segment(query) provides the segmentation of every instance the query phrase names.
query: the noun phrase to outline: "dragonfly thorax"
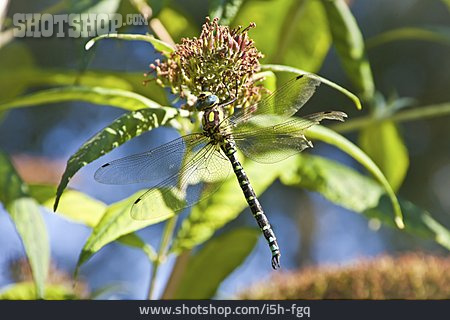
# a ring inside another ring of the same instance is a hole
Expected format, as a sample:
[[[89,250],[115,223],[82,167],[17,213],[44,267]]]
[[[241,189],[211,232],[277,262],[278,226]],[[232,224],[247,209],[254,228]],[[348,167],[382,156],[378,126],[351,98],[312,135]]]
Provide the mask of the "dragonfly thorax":
[[[222,108],[218,107],[212,107],[214,108],[209,108],[204,111],[202,118],[202,125],[205,135],[211,138],[216,140],[220,139],[221,134],[220,129],[220,125],[224,119],[224,113]]]

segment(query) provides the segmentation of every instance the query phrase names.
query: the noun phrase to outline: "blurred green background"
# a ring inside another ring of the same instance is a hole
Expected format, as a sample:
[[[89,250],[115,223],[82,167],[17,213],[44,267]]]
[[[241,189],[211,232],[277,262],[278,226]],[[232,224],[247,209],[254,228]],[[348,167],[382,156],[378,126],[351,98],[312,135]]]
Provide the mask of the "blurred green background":
[[[323,85],[300,113],[306,114],[324,110],[343,110],[353,119],[377,115],[396,107],[424,109],[437,105],[448,110],[450,74],[450,6],[448,1],[430,0],[356,0],[347,2],[366,43],[366,52],[376,90],[383,99],[368,98],[369,84],[354,79],[361,70],[353,71],[342,63],[342,44],[336,41],[340,35],[329,31],[335,27],[323,9],[321,1],[267,0],[248,0],[243,2],[237,15],[229,22],[233,26],[256,22],[256,28],[248,32],[265,57],[262,62],[288,65],[319,74],[357,94],[362,100],[364,110],[358,111],[347,97]],[[93,77],[82,84],[89,86],[106,86],[108,75],[124,81],[123,86],[161,103],[167,103],[162,90],[153,86],[140,86],[148,65],[160,56],[148,43],[133,41],[105,40],[99,42],[88,52],[83,49],[87,38],[8,38],[7,31],[14,13],[27,12],[92,12],[109,12],[136,13],[135,1],[120,0],[89,1],[34,1],[16,0],[9,3],[0,43],[0,149],[10,156],[23,180],[29,183],[58,184],[67,159],[89,138],[123,113],[122,109],[76,101],[45,103],[37,107],[21,108],[1,108],[17,97],[60,86],[77,84],[79,74],[92,72]],[[348,264],[362,258],[412,251],[422,251],[447,256],[449,251],[430,239],[425,239],[383,225],[376,219],[369,219],[329,202],[321,194],[287,186],[277,180],[259,197],[278,236],[283,252],[283,270],[292,270],[309,265]],[[448,112],[443,111],[433,117],[420,116],[410,121],[403,121],[394,128],[381,129],[380,123],[340,132],[364,149],[380,167],[401,197],[428,211],[448,231],[450,227],[450,137]],[[80,277],[92,291],[114,285],[103,297],[141,299],[146,297],[150,276],[148,259],[138,250],[112,243],[93,256],[80,271]],[[94,181],[93,174],[97,167],[107,161],[157,146],[178,136],[173,128],[162,127],[142,135],[83,168],[71,182],[70,187],[109,204],[131,195],[146,185],[118,187],[100,185]],[[75,224],[47,210],[42,212],[50,239],[52,260],[58,268],[69,274],[74,271],[80,251],[91,232],[87,226]],[[207,6],[205,1],[148,1],[154,16],[159,19],[176,42],[183,37],[197,36],[214,3]],[[220,286],[214,297],[231,297],[254,282],[266,281],[271,272],[266,245],[261,237],[250,255]],[[0,210],[0,288],[23,279],[9,272],[11,263],[24,255],[20,240],[5,210]],[[347,155],[335,148],[317,141],[314,148],[307,153],[338,161],[364,174],[364,169]],[[137,231],[140,237],[155,247],[159,245],[163,227],[159,224]],[[240,216],[226,225],[219,235],[242,226],[254,227],[253,219],[247,208]],[[161,294],[176,259],[172,256],[160,269],[155,296]],[[124,33],[147,33],[147,26],[132,26],[119,30]],[[277,80],[280,84],[289,77],[281,74]],[[397,33],[385,34],[398,29],[404,30]]]

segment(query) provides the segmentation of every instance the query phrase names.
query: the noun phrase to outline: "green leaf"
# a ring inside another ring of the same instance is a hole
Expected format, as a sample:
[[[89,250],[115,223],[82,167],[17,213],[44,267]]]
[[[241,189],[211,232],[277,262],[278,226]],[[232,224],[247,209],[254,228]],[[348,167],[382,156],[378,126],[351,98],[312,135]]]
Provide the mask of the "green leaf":
[[[182,276],[173,297],[175,299],[209,299],[213,297],[217,289],[223,280],[241,264],[254,248],[261,233],[259,229],[241,228],[228,232],[208,241],[200,251],[190,257],[187,263],[185,271]]]
[[[370,219],[376,219],[391,227],[395,227],[395,215],[389,197],[381,186],[372,179],[363,175],[348,167],[333,161],[317,156],[302,154],[295,157],[296,163],[285,168],[280,177],[282,184],[299,187],[320,193],[327,199],[345,208],[362,214]],[[450,250],[450,232],[432,218],[429,213],[408,201],[400,199],[400,206],[403,213],[405,226],[404,231],[417,236],[433,239],[440,244]]]
[[[10,285],[4,288],[0,292],[0,300],[35,300],[43,297],[36,294],[36,288],[33,283],[29,282],[22,282]],[[71,289],[61,285],[54,284],[52,285],[47,285],[45,288],[45,298],[48,300],[68,300],[77,298]]]
[[[54,197],[56,190],[56,186],[52,185],[44,184],[30,184],[32,185],[28,185],[28,189],[29,195],[33,198],[40,204],[42,204],[48,200],[54,198]]]
[[[323,6],[320,2],[307,0],[283,0],[279,1],[245,1],[233,24],[246,26],[251,22],[255,22],[257,27],[250,31],[250,36],[255,42],[256,46],[265,56],[264,63],[280,63],[289,65],[313,72],[319,70],[328,51],[331,43],[331,39]],[[266,23],[269,16],[271,23]]]
[[[135,248],[142,250],[146,255],[149,260],[149,261],[154,262],[157,260],[157,256],[156,252],[152,246],[144,242],[138,235],[134,233],[130,233],[119,238],[118,239],[117,241],[122,244]]]
[[[275,74],[273,72],[269,71],[261,71],[263,72],[259,72],[254,75],[254,79],[255,81],[261,79],[263,79],[262,83],[264,87],[265,88],[269,90],[270,92],[274,92],[276,90],[277,86],[277,78]]]
[[[34,280],[39,297],[44,297],[44,292],[45,280],[47,276],[49,268],[50,254],[49,241],[45,224],[36,201],[29,197],[27,185],[21,180],[6,154],[0,151],[0,200],[4,205],[11,218],[20,237],[30,264]]]
[[[113,88],[131,91],[133,88],[133,84],[123,78],[124,73],[111,73],[103,71],[84,71],[81,73],[76,70],[39,69],[30,69],[25,73],[18,76],[27,77],[27,81],[30,86],[36,85],[67,86],[78,85],[84,87],[97,87],[100,83],[102,88]],[[142,74],[139,74],[141,81],[137,80],[141,85],[143,79]]]
[[[367,154],[379,167],[394,190],[398,190],[402,183],[406,175],[409,164],[408,151],[401,137],[395,124],[390,121],[386,121],[368,126],[362,129],[359,134],[359,144],[361,147]]]
[[[77,222],[93,228],[98,224],[106,210],[107,206],[102,202],[91,197],[81,192],[73,190],[68,190],[62,195],[59,207],[59,211],[61,215],[71,221]],[[40,203],[52,211],[55,198],[56,186],[44,185],[30,185],[30,194]],[[118,242],[124,245],[142,250],[151,261],[156,260],[156,254],[154,250],[150,245],[145,243],[139,236],[133,233],[130,233],[117,239]]]
[[[85,50],[91,49],[94,44],[98,41],[104,39],[116,39],[132,41],[142,41],[147,42],[153,45],[155,49],[163,54],[163,55],[168,56],[176,49],[170,44],[158,39],[151,35],[135,34],[104,34],[91,39],[87,42],[85,46]]]
[[[345,95],[353,101],[357,109],[363,109],[359,98],[348,90],[329,80],[320,76],[313,74],[314,76],[319,78],[321,82],[339,91]],[[261,65],[261,70],[269,70],[275,72],[287,72],[297,74],[297,75],[312,74],[312,73],[302,70],[288,66],[282,65],[273,65],[270,64],[266,65]]]
[[[186,15],[186,11],[182,12],[173,7],[164,6],[159,13],[157,17],[165,27],[172,38],[178,44],[182,38],[190,38],[199,36],[199,31],[194,20]]]
[[[142,73],[118,72],[107,72],[104,76],[109,75],[120,78],[126,81],[132,85],[133,89],[132,91],[145,96],[162,105],[170,105],[165,89],[158,85],[155,81],[151,81],[147,82],[143,86]],[[99,74],[99,71],[95,71],[95,73]],[[100,71],[100,75],[102,74]]]
[[[15,75],[18,73],[22,73],[34,67],[34,62],[31,54],[26,46],[20,42],[13,42],[4,47],[1,48],[0,53],[0,101],[9,100],[21,94],[26,88],[26,79]]]
[[[231,23],[238,12],[244,0],[210,0],[209,16],[212,18],[219,17],[221,25],[228,25]]]
[[[59,206],[59,213],[65,218],[73,222],[80,223],[92,228],[99,222],[107,207],[106,204],[83,193],[75,190],[68,190],[62,195]],[[57,187],[53,185],[30,185],[29,187],[31,196],[40,204],[50,210],[53,210],[53,204],[55,200],[55,195]]]
[[[58,212],[65,218],[71,221],[83,224],[92,228],[96,226],[102,217],[107,207],[103,202],[92,198],[81,192],[73,190],[67,190],[61,197],[58,208]],[[55,199],[55,195],[53,197],[45,201],[42,205],[52,211]]]
[[[93,228],[93,232],[86,242],[79,257],[77,264],[77,269],[104,246],[124,236],[136,231],[165,220],[171,217],[171,214],[157,219],[141,220],[132,219],[130,213],[131,207],[135,201],[145,191],[141,191],[119,202],[113,204],[109,206],[99,223]],[[129,245],[131,243],[136,243],[136,239],[122,239],[123,242]],[[161,203],[161,207],[166,204]]]
[[[124,114],[115,120],[108,126],[103,129],[82,145],[78,151],[70,157],[58,188],[54,206],[55,212],[58,205],[59,198],[70,180],[79,169],[129,140],[132,138],[152,129],[164,125],[178,115],[179,111],[174,108],[162,107],[157,109],[151,108],[139,110]]]
[[[184,220],[173,242],[171,249],[172,252],[179,253],[184,250],[190,249],[210,238],[216,230],[220,228],[230,221],[236,218],[247,206],[245,198],[243,195],[236,177],[233,175],[227,179],[214,195],[200,202],[192,208],[190,215]],[[279,163],[268,165],[264,165],[249,161],[244,161],[243,164],[247,174],[257,195],[260,196],[273,182],[289,163],[289,159]]]
[[[357,146],[342,136],[332,130],[319,125],[317,125],[310,128],[305,134],[308,137],[314,139],[318,139],[322,141],[335,146],[348,154],[362,165],[376,178],[385,189],[391,201],[395,214],[395,222],[399,229],[404,229],[404,224],[401,209],[396,196],[392,188],[386,178],[376,164]]]
[[[354,85],[365,100],[371,99],[375,91],[375,87],[370,65],[366,56],[363,37],[355,19],[344,0],[322,0],[328,18],[330,30],[336,49],[344,69]]]
[[[117,72],[94,70],[85,71],[81,73],[75,70],[39,69],[34,67],[22,68],[17,67],[13,72],[3,72],[0,68],[0,91],[2,100],[10,100],[14,97],[23,92],[24,88],[38,86],[70,86],[76,84],[83,87],[96,87],[100,84],[102,88],[113,88],[136,92],[161,104],[168,104],[166,92],[158,85],[154,81],[148,82],[143,86],[143,80],[145,79],[141,73]],[[13,91],[20,87],[20,91]],[[4,93],[2,89],[6,89]]]
[[[445,45],[450,45],[450,28],[441,26],[430,26],[428,27],[408,27],[395,29],[384,32],[366,40],[366,46],[368,49],[385,44],[391,42],[403,40],[420,40],[429,42],[433,42]]]
[[[440,0],[447,6],[449,13],[450,11],[450,0]]]
[[[294,162],[291,166],[286,166],[286,170],[281,173],[280,178],[281,182],[286,185],[299,187],[320,193],[329,200],[343,207],[360,213],[369,208],[375,207],[384,191],[377,182],[361,174],[354,170],[336,162],[319,156],[314,156],[303,153],[296,156]]]
[[[67,101],[83,101],[95,104],[112,106],[128,110],[137,110],[145,108],[162,108],[159,104],[143,96],[130,91],[109,88],[97,87],[67,86],[69,87],[64,87],[45,90],[17,98],[11,101],[0,104],[0,111],[16,108],[35,106]]]

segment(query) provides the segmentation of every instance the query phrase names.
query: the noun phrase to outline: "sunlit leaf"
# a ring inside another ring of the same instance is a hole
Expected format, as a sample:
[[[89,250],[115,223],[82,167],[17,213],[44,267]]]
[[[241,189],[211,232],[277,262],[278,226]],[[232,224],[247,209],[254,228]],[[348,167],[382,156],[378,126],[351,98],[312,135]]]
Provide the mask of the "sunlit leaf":
[[[34,62],[31,54],[26,46],[20,42],[13,42],[1,48],[0,53],[0,101],[5,101],[13,98],[22,93],[26,87],[26,78],[15,75],[18,73],[20,74],[34,67]]]
[[[316,156],[302,154],[296,157],[296,163],[287,167],[280,175],[281,182],[286,185],[298,187],[321,193],[327,199],[345,208],[362,214],[370,219],[376,219],[389,226],[395,227],[395,216],[391,202],[383,187],[374,180],[359,173],[355,170],[331,160]],[[400,199],[400,206],[404,216],[405,232],[433,240],[450,250],[450,232],[443,226],[433,219],[429,213],[408,201]]]
[[[59,214],[72,221],[94,228],[100,221],[108,206],[102,202],[91,197],[81,192],[73,190],[68,190],[62,195],[59,207]],[[30,195],[41,204],[52,211],[55,198],[56,186],[46,185],[30,185]],[[117,239],[118,242],[124,245],[142,250],[151,261],[156,260],[156,254],[151,246],[147,244],[137,235],[132,232]]]
[[[401,209],[394,191],[384,175],[375,163],[357,146],[341,135],[328,128],[318,125],[317,125],[310,128],[305,134],[307,137],[320,140],[327,143],[335,146],[348,154],[366,168],[384,188],[390,199],[395,213],[395,223],[401,230],[404,226],[404,224]]]
[[[73,190],[67,190],[61,197],[58,208],[58,214],[62,215],[65,218],[72,221],[83,224],[90,227],[95,227],[102,217],[107,207],[104,203],[88,196],[81,192]],[[52,210],[55,199],[54,195],[53,197],[44,202],[43,205],[50,210]]]
[[[36,288],[32,282],[22,282],[10,285],[0,290],[0,300],[34,300],[38,299],[43,296],[36,295]],[[48,285],[45,287],[45,291],[44,295],[46,299],[51,300],[68,300],[77,298],[72,289],[61,285]]]
[[[118,118],[83,144],[78,151],[69,158],[68,162],[57,191],[57,195],[54,206],[55,212],[58,205],[59,198],[73,175],[84,166],[107,153],[114,148],[119,146],[134,137],[138,136],[143,133],[157,127],[162,126],[179,114],[178,110],[174,108],[161,107],[157,109],[153,108],[149,108],[131,112],[123,115]]]
[[[371,69],[369,62],[366,56],[363,37],[356,21],[344,0],[322,0],[326,12],[328,17],[329,26],[330,30],[336,50],[339,56],[344,69],[347,75],[364,99],[369,99],[373,97],[375,87]]]
[[[172,38],[176,43],[180,42],[181,38],[199,37],[199,31],[194,20],[191,17],[187,16],[185,11],[183,12],[179,11],[173,7],[164,6],[159,13],[157,17],[158,17]]]
[[[273,72],[269,71],[265,71],[257,73],[254,75],[254,79],[263,79],[262,85],[263,83],[264,88],[268,89],[270,92],[274,92],[276,90],[277,86],[277,80],[276,76]]]
[[[408,151],[401,137],[395,124],[390,121],[385,121],[365,127],[359,132],[359,144],[361,147],[379,167],[394,190],[398,190],[404,180],[409,164]]]
[[[98,87],[68,86],[64,87],[44,90],[14,99],[14,100],[0,104],[0,111],[16,108],[35,106],[67,101],[82,101],[102,105],[107,105],[128,110],[137,110],[145,108],[161,108],[159,104],[143,96],[130,91],[118,89]]]
[[[449,13],[450,11],[450,0],[440,0],[447,6]]]
[[[224,25],[228,25],[231,23],[238,12],[244,0],[211,0],[210,3],[209,12],[209,16],[212,18],[218,17],[220,20],[220,24]]]
[[[281,63],[313,72],[317,71],[321,66],[330,46],[331,41],[325,13],[321,3],[317,1],[295,0],[282,0],[280,1],[245,1],[233,24],[246,26],[251,22],[256,22],[256,28],[252,29],[249,34],[255,42],[256,46],[265,56],[264,63]],[[266,23],[269,16],[271,23]]]
[[[184,272],[181,278],[173,297],[175,299],[208,299],[212,298],[222,281],[242,263],[254,248],[261,233],[259,229],[239,228],[221,235],[206,242],[203,248],[198,252],[189,258]]]
[[[109,206],[99,223],[93,228],[93,232],[84,245],[77,264],[77,269],[93,255],[106,245],[124,236],[153,224],[155,224],[165,220],[171,217],[171,214],[157,219],[139,220],[132,219],[130,213],[131,207],[135,201],[144,191],[140,191],[130,197]],[[122,241],[126,244],[135,243],[137,246],[136,239],[129,238]],[[161,207],[165,206],[165,203],[160,203]]]
[[[348,90],[329,80],[325,78],[315,75],[315,76],[319,78],[321,82],[337,90],[345,95],[353,101],[357,109],[362,109],[361,103],[358,97],[352,93]],[[297,74],[297,75],[310,74],[309,72],[288,66],[282,65],[273,65],[270,64],[266,65],[262,65],[261,68],[263,70],[270,70],[274,72],[285,72]]]
[[[107,207],[106,204],[83,193],[75,190],[67,190],[61,198],[59,206],[59,214],[68,220],[88,226],[93,228],[99,222]],[[30,194],[39,204],[52,211],[55,198],[57,187],[53,185],[29,185]]]
[[[27,185],[21,179],[18,175],[6,154],[0,151],[0,200],[9,214],[21,239],[30,265],[36,287],[39,297],[44,297],[44,292],[45,280],[47,276],[49,268],[50,254],[49,242],[46,227],[38,206],[35,200],[29,197]]]

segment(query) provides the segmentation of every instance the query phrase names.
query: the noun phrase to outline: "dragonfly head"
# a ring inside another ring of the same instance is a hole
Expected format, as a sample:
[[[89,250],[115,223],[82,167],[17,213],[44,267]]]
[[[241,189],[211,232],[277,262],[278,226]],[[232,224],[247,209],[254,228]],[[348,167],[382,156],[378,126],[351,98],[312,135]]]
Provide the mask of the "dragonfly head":
[[[199,111],[203,111],[207,109],[213,108],[219,104],[219,98],[215,95],[210,92],[203,92],[198,96],[197,101],[195,106],[198,112]]]

